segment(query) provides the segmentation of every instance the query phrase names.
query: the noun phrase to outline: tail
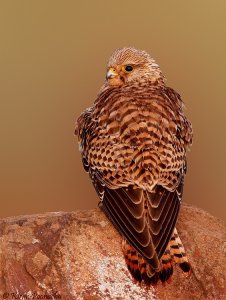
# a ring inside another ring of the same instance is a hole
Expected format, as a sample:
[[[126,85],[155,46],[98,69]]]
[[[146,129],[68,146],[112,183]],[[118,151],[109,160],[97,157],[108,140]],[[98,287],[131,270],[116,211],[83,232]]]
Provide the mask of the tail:
[[[188,261],[185,251],[175,227],[173,235],[165,251],[160,260],[160,266],[157,270],[152,268],[152,267],[123,237],[122,245],[123,251],[127,265],[129,270],[136,282],[145,282],[145,284],[150,285],[156,284],[159,280],[163,283],[169,281],[173,273],[173,265],[178,264],[183,271],[188,274],[191,272],[191,267]]]
[[[183,245],[181,241],[177,231],[175,227],[173,235],[171,238],[170,242],[169,242],[171,254],[173,257],[174,262],[179,265],[179,266],[183,271],[184,272],[190,274],[191,272],[191,266],[189,262]]]

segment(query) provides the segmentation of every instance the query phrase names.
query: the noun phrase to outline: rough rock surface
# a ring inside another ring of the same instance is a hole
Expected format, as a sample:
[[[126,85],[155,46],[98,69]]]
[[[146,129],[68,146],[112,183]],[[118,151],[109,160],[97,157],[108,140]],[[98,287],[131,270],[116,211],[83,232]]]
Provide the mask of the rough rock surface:
[[[186,205],[182,208],[177,227],[193,268],[192,276],[186,277],[179,268],[175,268],[171,283],[161,284],[149,288],[135,284],[127,270],[121,250],[121,240],[119,235],[105,216],[99,209],[85,211],[48,213],[40,215],[13,217],[0,220],[0,299],[71,299],[82,300],[95,299],[140,300],[153,299],[226,299],[224,276],[226,275],[224,246],[225,236],[225,228],[222,221],[199,209]]]

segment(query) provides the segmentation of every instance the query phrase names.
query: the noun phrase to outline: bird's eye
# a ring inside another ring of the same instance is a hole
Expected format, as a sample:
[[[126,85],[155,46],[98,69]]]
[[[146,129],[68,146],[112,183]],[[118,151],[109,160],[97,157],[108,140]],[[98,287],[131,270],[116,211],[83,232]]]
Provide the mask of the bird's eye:
[[[130,73],[128,72],[132,72],[133,68],[131,65],[126,65],[124,68],[125,72]]]

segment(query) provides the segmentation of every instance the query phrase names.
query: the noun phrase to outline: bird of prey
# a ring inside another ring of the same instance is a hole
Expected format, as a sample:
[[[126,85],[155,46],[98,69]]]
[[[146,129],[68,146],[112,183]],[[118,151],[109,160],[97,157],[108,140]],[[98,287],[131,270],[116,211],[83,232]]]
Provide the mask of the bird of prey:
[[[148,285],[167,281],[173,273],[173,265],[178,264],[185,273],[189,273],[191,269],[183,246],[175,227],[180,207],[186,170],[186,153],[192,142],[192,126],[184,114],[184,106],[179,94],[165,84],[165,79],[159,67],[152,57],[145,51],[136,49],[132,47],[124,47],[114,51],[107,64],[106,79],[92,106],[84,111],[77,120],[75,132],[78,138],[84,168],[89,174],[100,200],[101,207],[122,236],[122,248],[128,268],[136,282],[144,282]]]

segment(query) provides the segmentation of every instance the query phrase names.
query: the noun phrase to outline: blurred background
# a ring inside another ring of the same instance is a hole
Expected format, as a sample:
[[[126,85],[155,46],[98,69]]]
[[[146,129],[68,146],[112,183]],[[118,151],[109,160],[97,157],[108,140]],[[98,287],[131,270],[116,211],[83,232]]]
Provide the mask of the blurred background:
[[[221,218],[225,218],[226,182],[226,88],[225,80],[226,70],[226,4],[225,0],[211,1],[150,1],[79,1],[22,1],[0,1],[0,217],[62,210],[67,211],[97,207],[98,200],[88,176],[83,169],[74,130],[75,121],[82,111],[92,104],[98,91],[104,80],[106,62],[115,48],[131,45],[149,52],[157,61],[168,79],[167,83],[181,94],[187,108],[186,113],[192,122],[194,130],[194,144],[188,156],[188,172],[185,183],[184,201],[202,208]]]

